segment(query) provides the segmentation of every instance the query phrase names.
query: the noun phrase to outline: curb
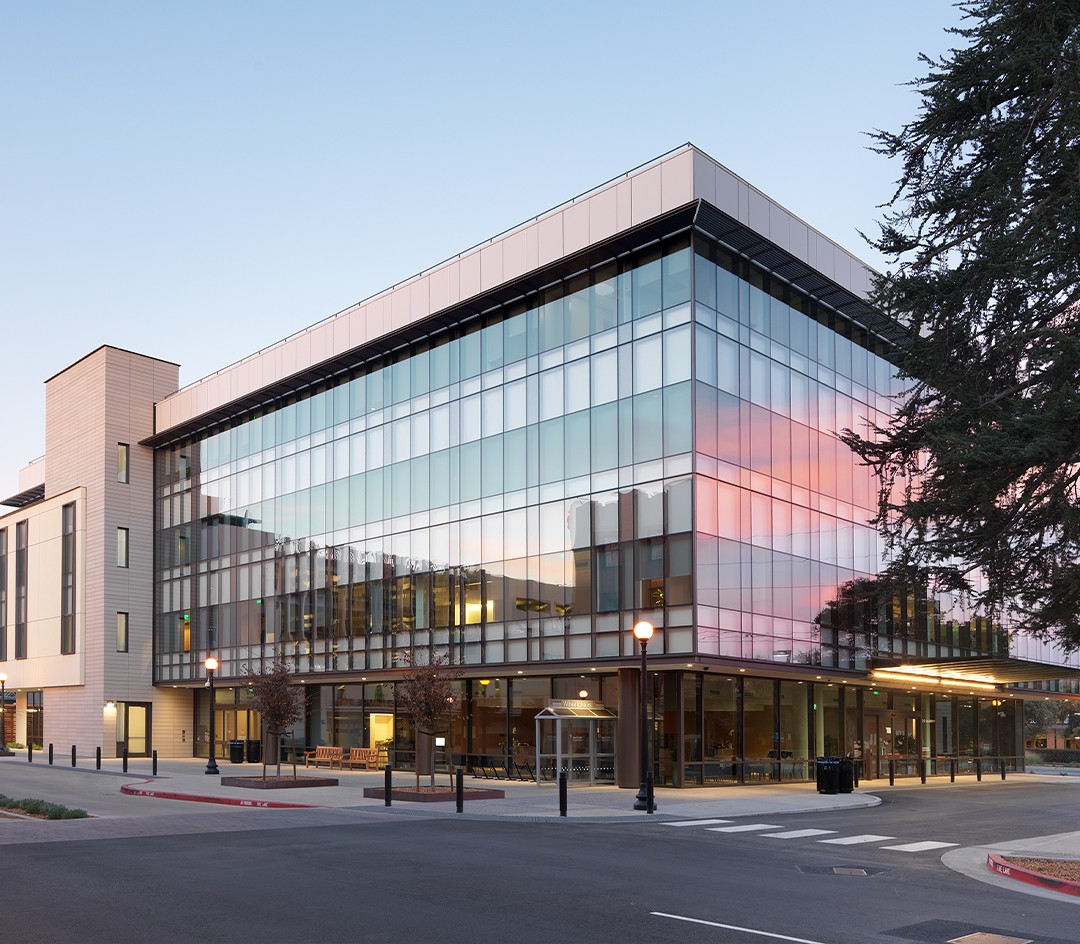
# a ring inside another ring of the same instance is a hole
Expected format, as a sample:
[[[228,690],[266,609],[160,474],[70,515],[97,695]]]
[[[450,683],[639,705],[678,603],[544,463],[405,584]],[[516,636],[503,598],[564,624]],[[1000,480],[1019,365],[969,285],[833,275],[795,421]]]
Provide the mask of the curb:
[[[121,786],[120,791],[124,795],[163,798],[167,799],[244,807],[279,809],[318,809],[323,807],[316,805],[264,800],[252,800],[240,798],[206,796],[145,789],[133,784],[126,784]],[[152,783],[154,780],[145,780],[140,783]]]
[[[1045,889],[1073,896],[1080,897],[1080,883],[1064,879],[1058,879],[1035,872],[1005,861],[1002,856],[991,853],[987,855],[987,867],[997,874]]]

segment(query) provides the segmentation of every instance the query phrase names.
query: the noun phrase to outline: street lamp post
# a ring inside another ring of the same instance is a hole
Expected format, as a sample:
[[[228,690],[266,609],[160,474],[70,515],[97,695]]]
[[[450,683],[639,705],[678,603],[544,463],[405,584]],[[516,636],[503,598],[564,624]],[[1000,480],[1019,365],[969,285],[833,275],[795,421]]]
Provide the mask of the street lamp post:
[[[648,720],[647,709],[648,696],[647,681],[647,645],[654,632],[652,624],[646,621],[640,621],[633,626],[633,634],[640,644],[641,660],[640,721],[641,784],[632,809],[652,813],[656,806],[651,801],[647,783],[649,768]]]
[[[214,674],[219,664],[216,658],[209,656],[204,661],[207,677],[206,687],[209,691],[209,759],[204,772],[210,775],[218,775],[219,771],[216,761],[215,703],[214,696]]]
[[[6,705],[6,683],[7,677],[6,673],[0,672],[0,756],[12,756],[13,752],[7,747],[7,741],[6,718],[7,714]]]

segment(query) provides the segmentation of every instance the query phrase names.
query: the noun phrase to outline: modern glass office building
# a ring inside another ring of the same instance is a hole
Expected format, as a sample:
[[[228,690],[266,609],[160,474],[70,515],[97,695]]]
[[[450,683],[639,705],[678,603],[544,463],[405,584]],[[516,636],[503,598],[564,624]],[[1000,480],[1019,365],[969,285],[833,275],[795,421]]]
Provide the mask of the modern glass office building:
[[[407,654],[445,658],[459,670],[460,707],[445,737],[447,761],[553,771],[557,754],[575,779],[638,785],[639,652],[630,627],[644,618],[657,628],[649,649],[648,739],[657,783],[686,785],[808,779],[820,754],[859,757],[866,778],[937,771],[940,761],[1023,755],[1021,702],[1007,682],[1042,677],[1009,656],[1008,634],[949,601],[893,591],[877,582],[882,547],[871,525],[877,487],[834,433],[887,415],[897,388],[887,356],[900,328],[865,306],[869,274],[860,262],[694,148],[688,145],[158,403],[155,449],[154,682],[194,692],[191,749],[205,754],[209,712],[202,660],[219,658],[216,732],[221,741],[255,738],[259,721],[238,681],[244,668],[285,658],[308,688],[309,717],[292,732],[296,745],[380,746],[406,765],[415,746],[411,721],[394,699]],[[566,721],[535,720],[554,703]]]

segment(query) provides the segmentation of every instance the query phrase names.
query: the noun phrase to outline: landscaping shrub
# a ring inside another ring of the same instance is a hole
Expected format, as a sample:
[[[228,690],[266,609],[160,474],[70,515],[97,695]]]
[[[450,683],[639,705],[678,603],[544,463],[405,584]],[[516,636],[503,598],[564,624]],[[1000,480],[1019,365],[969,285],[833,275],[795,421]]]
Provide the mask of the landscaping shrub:
[[[72,809],[65,806],[37,799],[26,798],[17,800],[0,794],[0,808],[10,809],[23,811],[29,815],[44,816],[51,820],[66,819],[87,818],[89,814],[84,809]]]

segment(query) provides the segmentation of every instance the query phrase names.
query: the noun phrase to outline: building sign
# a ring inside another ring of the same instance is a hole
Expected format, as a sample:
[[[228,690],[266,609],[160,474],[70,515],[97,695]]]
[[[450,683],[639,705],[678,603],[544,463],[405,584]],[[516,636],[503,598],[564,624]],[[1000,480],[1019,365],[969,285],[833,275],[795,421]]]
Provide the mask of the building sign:
[[[601,702],[592,700],[574,699],[553,699],[548,701],[548,707],[554,709],[592,709],[590,710],[602,709],[606,706]]]

